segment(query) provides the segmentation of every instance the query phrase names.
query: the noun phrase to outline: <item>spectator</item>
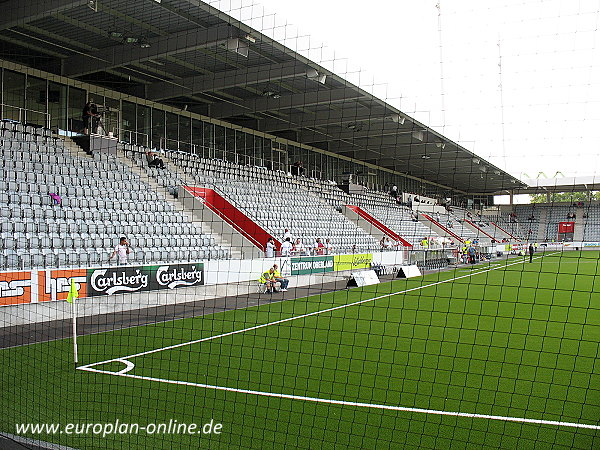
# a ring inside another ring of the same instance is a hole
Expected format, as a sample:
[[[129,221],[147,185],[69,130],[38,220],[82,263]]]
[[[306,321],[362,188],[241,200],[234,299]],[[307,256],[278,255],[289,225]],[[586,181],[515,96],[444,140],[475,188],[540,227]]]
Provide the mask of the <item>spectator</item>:
[[[471,264],[475,264],[476,260],[476,252],[477,254],[475,247],[471,245],[470,244],[467,250],[468,257]]]
[[[330,255],[334,254],[334,247],[329,238],[327,238],[325,243],[326,253],[326,254]]]
[[[411,212],[411,220],[414,222],[418,222],[418,218],[417,214],[416,214],[413,212]]]
[[[395,200],[398,196],[398,189],[396,185],[393,185],[390,191],[390,196],[394,198]]]
[[[439,224],[440,220],[440,216],[439,212],[436,212],[435,215],[435,219]]]
[[[289,238],[290,242],[293,240],[293,237],[291,233],[288,228],[286,228],[283,235],[283,241],[284,241]]]
[[[463,245],[461,253],[462,253],[462,263],[465,264],[468,262],[468,246],[464,245]]]
[[[280,291],[282,292],[286,292],[289,283],[289,279],[285,278],[282,277],[277,264],[273,264],[273,280],[280,283]]]
[[[269,236],[266,246],[265,256],[268,258],[272,258],[275,257],[275,245],[274,238]]]
[[[153,168],[165,169],[165,166],[164,161],[155,154],[149,151],[146,154],[146,158],[148,165],[148,167]]]
[[[91,130],[91,133],[96,133],[100,119],[100,115],[98,112],[98,107],[94,102],[93,98],[89,98],[88,102],[85,105],[82,112],[82,119],[84,124],[84,128],[83,132],[86,136]]]
[[[276,281],[275,280],[275,272],[273,267],[272,267],[267,270],[261,274],[261,276],[258,281],[266,286],[266,292],[271,294],[274,292],[275,288]]]
[[[413,205],[412,199],[412,195],[409,195],[408,197],[407,204],[408,208],[412,209],[412,203]]]
[[[388,236],[387,238],[386,236],[384,246],[386,250],[392,250],[393,248],[393,243]]]
[[[281,246],[281,256],[285,257],[290,256],[291,252],[292,252],[293,246],[291,242],[291,238],[287,237],[284,241]]]
[[[383,250],[385,249],[385,236],[383,236],[380,241],[379,243],[382,251]]]
[[[307,254],[306,249],[301,240],[301,239],[298,238],[294,244],[293,246],[292,253],[296,254],[297,255],[305,255]]]
[[[530,242],[528,250],[529,256],[529,262],[532,263],[533,259],[533,255],[535,250],[533,244],[531,243]]]
[[[131,249],[127,241],[126,237],[121,237],[119,244],[115,247],[113,252],[109,258],[110,261],[116,254],[117,258],[117,265],[126,265],[128,262],[128,256],[131,252]]]
[[[305,170],[303,166],[303,162],[301,161],[297,161],[292,165],[291,170],[291,174],[295,176],[300,176],[304,175]]]
[[[453,222],[450,218],[447,223],[447,228],[453,228]]]
[[[324,244],[322,242],[321,238],[317,238],[314,245],[314,250],[313,248],[314,255],[319,256],[324,254],[325,248]]]
[[[62,202],[61,196],[57,194],[59,193],[50,192],[49,195],[50,196],[52,200],[54,205],[60,206]]]

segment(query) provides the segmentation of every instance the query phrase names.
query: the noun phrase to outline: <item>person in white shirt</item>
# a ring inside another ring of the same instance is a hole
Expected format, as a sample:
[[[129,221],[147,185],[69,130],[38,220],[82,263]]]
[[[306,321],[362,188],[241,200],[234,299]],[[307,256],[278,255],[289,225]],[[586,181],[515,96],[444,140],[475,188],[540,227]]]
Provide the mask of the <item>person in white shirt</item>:
[[[326,254],[330,255],[334,254],[334,247],[329,238],[327,238],[326,241],[325,245],[326,249]]]
[[[291,242],[291,238],[287,237],[284,241],[281,246],[281,256],[290,256],[293,246]]]
[[[303,244],[300,239],[297,239],[293,246],[293,253],[297,255],[306,255],[307,253],[305,246]]]
[[[290,231],[286,228],[283,235],[283,241],[286,241],[289,237],[290,243],[293,239],[293,237]]]
[[[109,258],[110,261],[116,254],[117,258],[117,265],[126,265],[128,261],[128,256],[131,252],[131,249],[127,241],[126,237],[120,237],[120,243],[115,247],[113,252]]]
[[[267,242],[265,255],[267,258],[271,258],[275,257],[275,247],[274,238],[270,237]]]

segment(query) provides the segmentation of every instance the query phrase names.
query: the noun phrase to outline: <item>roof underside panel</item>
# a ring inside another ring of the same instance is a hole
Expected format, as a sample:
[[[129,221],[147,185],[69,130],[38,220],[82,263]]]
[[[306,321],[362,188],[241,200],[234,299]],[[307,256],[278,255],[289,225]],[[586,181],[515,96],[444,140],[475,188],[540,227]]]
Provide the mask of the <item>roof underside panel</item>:
[[[52,10],[45,10],[36,2],[19,3],[23,0],[8,0],[1,2],[9,12],[18,6],[19,12],[0,20],[0,57],[44,70],[168,104],[267,133],[374,164],[463,192],[491,193],[523,186],[509,175],[393,107],[247,26],[197,0],[100,0],[96,12],[83,0],[52,0]]]

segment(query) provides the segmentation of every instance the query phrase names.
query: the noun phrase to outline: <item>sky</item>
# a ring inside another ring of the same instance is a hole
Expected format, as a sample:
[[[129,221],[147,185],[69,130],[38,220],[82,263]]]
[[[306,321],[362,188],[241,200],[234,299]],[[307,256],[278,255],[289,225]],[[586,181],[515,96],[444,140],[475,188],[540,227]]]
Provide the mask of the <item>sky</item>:
[[[369,1],[319,0],[210,0],[210,4],[251,26],[391,104],[520,179],[569,176],[600,175],[600,49],[600,0],[375,0]]]

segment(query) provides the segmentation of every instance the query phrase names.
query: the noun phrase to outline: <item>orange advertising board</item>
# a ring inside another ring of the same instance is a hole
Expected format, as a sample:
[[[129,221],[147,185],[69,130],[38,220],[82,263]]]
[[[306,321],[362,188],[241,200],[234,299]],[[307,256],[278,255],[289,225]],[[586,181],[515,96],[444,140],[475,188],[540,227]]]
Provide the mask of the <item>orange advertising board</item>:
[[[32,280],[32,273],[29,271],[20,271],[18,272],[6,272],[0,273],[0,306],[8,305],[30,303],[31,301],[33,285]]]
[[[66,300],[70,287],[72,278],[74,278],[79,295],[79,299],[87,296],[87,269],[57,269],[55,270],[44,270],[38,272],[38,301],[45,301]]]

